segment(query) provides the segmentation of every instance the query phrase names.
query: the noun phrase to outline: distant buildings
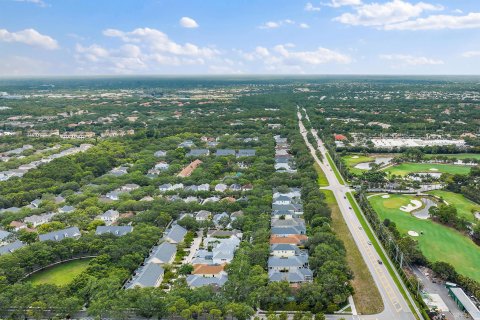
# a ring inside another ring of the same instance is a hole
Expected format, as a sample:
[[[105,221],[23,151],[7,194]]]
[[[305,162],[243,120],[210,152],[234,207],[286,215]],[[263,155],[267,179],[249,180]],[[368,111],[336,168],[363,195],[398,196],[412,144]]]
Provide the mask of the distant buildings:
[[[108,138],[117,137],[121,137],[129,135],[134,135],[135,131],[132,129],[128,130],[105,130],[105,131],[101,133],[101,137],[104,138],[110,137]]]

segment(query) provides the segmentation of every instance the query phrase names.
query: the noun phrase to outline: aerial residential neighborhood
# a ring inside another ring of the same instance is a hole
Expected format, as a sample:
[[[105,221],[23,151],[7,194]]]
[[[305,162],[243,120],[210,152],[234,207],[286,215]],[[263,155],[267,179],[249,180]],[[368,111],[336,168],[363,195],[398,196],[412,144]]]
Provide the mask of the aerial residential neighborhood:
[[[480,320],[480,5],[477,1],[429,0],[266,0],[258,1],[126,0],[0,0],[0,319],[327,320]]]

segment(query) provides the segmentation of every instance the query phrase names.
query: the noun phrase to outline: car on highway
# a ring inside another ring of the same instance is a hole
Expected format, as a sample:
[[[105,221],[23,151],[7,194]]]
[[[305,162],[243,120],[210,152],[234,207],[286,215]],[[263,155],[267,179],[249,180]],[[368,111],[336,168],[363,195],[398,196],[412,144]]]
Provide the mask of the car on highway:
[[[380,260],[376,260],[378,261],[378,264],[382,265],[384,263]]]
[[[357,228],[360,230],[364,229],[360,226]]]
[[[371,241],[366,242],[369,244],[367,245],[372,245]]]

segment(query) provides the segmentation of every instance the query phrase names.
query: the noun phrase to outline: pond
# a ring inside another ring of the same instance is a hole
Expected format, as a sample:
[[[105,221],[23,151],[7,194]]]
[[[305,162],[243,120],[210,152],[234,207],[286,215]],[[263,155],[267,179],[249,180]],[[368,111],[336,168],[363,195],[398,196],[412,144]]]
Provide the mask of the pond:
[[[432,207],[437,206],[437,203],[433,200],[429,198],[425,197],[422,197],[421,200],[423,202],[424,206],[420,209],[413,212],[411,213],[417,218],[422,219],[424,220],[429,218],[430,217],[429,210]]]
[[[370,164],[373,163],[377,164],[381,166],[388,164],[393,158],[391,157],[377,157],[379,158],[375,158],[374,161],[360,163],[355,166],[355,168],[363,170],[370,170]]]

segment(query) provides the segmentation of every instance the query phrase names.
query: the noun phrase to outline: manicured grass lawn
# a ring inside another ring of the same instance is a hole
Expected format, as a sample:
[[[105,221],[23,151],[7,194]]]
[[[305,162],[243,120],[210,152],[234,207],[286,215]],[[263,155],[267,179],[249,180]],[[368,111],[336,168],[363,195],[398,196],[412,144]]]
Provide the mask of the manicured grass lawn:
[[[34,284],[53,284],[59,286],[63,286],[69,284],[76,276],[80,274],[85,270],[86,270],[91,259],[82,259],[78,260],[75,260],[56,265],[52,267],[38,272],[29,277],[27,281],[31,282]]]
[[[383,169],[388,173],[401,176],[405,176],[409,173],[425,172],[429,172],[431,173],[436,172],[454,174],[467,174],[471,171],[469,166],[456,165],[450,164],[439,164],[417,163],[403,163],[398,165],[397,165]],[[437,169],[435,170],[429,170],[431,169]]]
[[[450,158],[463,159],[467,158],[474,159],[480,159],[480,154],[464,153],[460,153],[462,154],[439,154],[437,155],[443,156],[449,157]],[[425,155],[425,157],[432,157],[436,156],[436,155],[432,155],[428,154],[429,155]]]
[[[354,167],[358,164],[362,163],[374,161],[373,157],[366,156],[359,154],[353,154],[342,157],[344,161],[349,170],[352,174],[360,175],[361,174],[366,170],[359,169]],[[359,157],[357,158],[354,157]]]
[[[358,164],[361,163],[374,161],[374,158],[372,157],[366,156],[359,154],[352,154],[348,155],[341,158],[345,161],[346,166],[353,167]],[[359,158],[354,158],[357,157]]]
[[[332,191],[328,190],[321,190],[326,196],[326,201],[332,211],[332,228],[336,234],[343,242],[347,252],[347,261],[354,275],[354,279],[352,281],[352,285],[355,291],[353,296],[354,302],[358,312],[362,314],[375,314],[381,312],[384,307],[381,297],[370,272],[365,263],[349,229],[344,220]]]
[[[320,187],[330,186],[328,180],[325,175],[323,171],[317,163],[314,163],[314,167],[317,173],[318,177],[317,182]]]
[[[449,204],[454,205],[457,209],[459,216],[463,217],[469,221],[474,222],[475,218],[472,212],[472,210],[476,211],[480,211],[480,205],[464,197],[463,195],[452,192],[440,190],[435,190],[428,193],[441,197]]]
[[[410,230],[424,234],[414,238],[419,241],[419,246],[424,255],[431,261],[444,261],[453,265],[459,273],[480,281],[480,249],[475,243],[466,236],[459,232],[453,229],[431,221],[418,219],[408,213],[399,210],[399,206],[404,205],[409,203],[413,196],[401,195],[391,195],[389,199],[385,199],[380,196],[375,196],[368,198],[371,204],[378,214],[382,221],[387,218],[396,223],[398,229],[402,234],[406,234]]]

